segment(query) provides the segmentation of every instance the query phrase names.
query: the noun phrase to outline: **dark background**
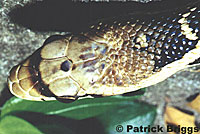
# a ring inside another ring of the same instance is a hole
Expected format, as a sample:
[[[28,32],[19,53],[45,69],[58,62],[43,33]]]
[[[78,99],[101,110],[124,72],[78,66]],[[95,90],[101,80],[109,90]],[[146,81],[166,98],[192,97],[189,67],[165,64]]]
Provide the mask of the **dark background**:
[[[78,32],[82,30],[83,28],[87,26],[92,22],[105,18],[109,18],[122,15],[133,14],[148,13],[163,12],[175,9],[187,4],[196,0],[172,0],[152,1],[147,3],[130,1],[124,2],[117,1],[105,2],[85,2],[66,0],[45,0],[43,1],[39,1],[28,4],[22,7],[19,6],[14,8],[9,14],[10,17],[13,22],[34,30],[39,31],[63,31]]]

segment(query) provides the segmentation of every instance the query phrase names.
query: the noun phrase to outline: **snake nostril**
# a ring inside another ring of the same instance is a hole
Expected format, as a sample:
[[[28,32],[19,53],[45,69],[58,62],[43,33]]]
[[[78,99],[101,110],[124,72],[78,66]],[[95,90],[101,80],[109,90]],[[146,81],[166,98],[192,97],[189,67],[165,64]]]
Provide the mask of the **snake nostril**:
[[[72,62],[69,60],[64,61],[61,65],[61,70],[65,71],[65,72],[69,71],[72,65]]]

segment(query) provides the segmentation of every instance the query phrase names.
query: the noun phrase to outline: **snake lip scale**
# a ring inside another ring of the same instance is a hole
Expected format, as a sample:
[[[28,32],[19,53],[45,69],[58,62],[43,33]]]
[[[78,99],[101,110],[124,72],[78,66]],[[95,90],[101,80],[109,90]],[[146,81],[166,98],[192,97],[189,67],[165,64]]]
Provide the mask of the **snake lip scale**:
[[[116,18],[101,20],[93,24],[84,31],[76,34],[72,33],[67,35],[57,35],[49,37],[39,49],[26,59],[11,69],[8,79],[8,83],[11,93],[20,98],[34,101],[61,100],[72,101],[86,97],[112,96],[131,92],[159,83],[177,72],[191,66],[198,65],[200,60],[200,1],[175,11],[164,12],[153,14],[138,14],[138,18],[133,15],[128,15]]]

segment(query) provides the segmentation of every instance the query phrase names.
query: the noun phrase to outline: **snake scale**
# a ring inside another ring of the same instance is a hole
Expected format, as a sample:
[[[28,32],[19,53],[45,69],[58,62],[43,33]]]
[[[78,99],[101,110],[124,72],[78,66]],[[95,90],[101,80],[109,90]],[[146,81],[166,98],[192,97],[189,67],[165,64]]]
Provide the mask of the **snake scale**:
[[[141,14],[139,18],[135,18],[131,14],[116,18],[106,19],[96,22],[89,27],[86,31],[74,34],[69,34],[65,36],[59,35],[50,37],[44,42],[43,46],[36,51],[30,56],[12,69],[8,78],[8,82],[9,88],[12,94],[23,99],[32,100],[36,101],[61,99],[66,100],[74,100],[88,96],[109,96],[122,94],[130,92],[159,83],[175,73],[190,66],[199,64],[200,58],[200,1],[190,6],[167,12],[162,12],[154,14],[145,13]]]

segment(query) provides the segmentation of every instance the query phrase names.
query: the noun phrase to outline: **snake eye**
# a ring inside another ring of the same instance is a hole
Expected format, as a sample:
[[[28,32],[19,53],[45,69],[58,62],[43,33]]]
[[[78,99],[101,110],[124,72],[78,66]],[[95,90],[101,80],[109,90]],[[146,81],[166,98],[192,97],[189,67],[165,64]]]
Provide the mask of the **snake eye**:
[[[61,65],[61,70],[65,71],[65,72],[69,71],[72,65],[72,62],[69,60],[64,61]]]

